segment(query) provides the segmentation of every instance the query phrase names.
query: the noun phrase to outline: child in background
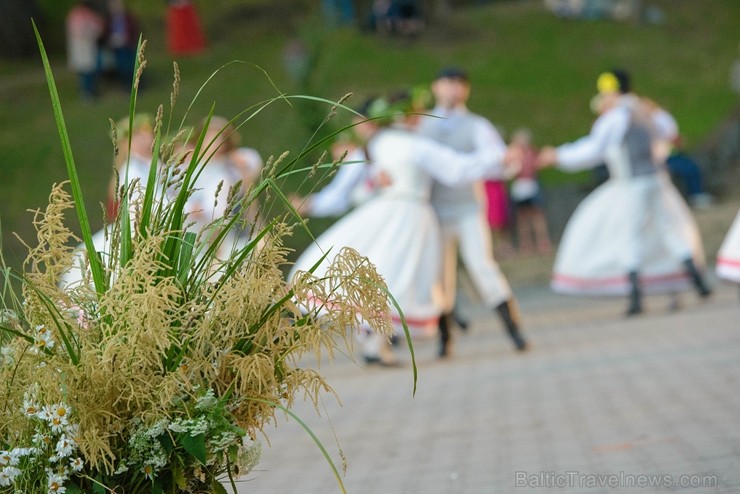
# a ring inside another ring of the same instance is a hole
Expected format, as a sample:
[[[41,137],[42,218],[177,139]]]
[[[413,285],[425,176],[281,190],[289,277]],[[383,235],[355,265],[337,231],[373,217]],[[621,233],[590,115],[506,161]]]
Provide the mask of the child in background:
[[[517,173],[512,183],[510,194],[514,205],[519,251],[523,254],[531,254],[535,249],[540,254],[545,255],[551,253],[552,247],[549,237],[546,219],[542,207],[542,202],[539,184],[537,180],[537,150],[533,147],[531,132],[527,129],[518,129],[512,136],[511,148],[517,150],[520,157]]]

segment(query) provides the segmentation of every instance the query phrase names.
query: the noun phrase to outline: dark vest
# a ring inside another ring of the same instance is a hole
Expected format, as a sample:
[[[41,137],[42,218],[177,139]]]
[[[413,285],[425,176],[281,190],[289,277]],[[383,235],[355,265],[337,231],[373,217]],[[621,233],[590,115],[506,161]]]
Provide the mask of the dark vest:
[[[626,153],[630,168],[631,176],[641,176],[653,174],[657,172],[657,168],[654,162],[652,146],[653,136],[650,128],[646,124],[639,122],[633,117],[622,141],[622,145]]]

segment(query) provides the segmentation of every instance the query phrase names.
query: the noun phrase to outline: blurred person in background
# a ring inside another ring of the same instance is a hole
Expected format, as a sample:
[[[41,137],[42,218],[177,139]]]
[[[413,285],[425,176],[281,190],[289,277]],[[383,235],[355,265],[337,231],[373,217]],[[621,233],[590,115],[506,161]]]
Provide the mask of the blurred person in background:
[[[333,160],[338,160],[344,156],[332,180],[320,190],[305,197],[301,197],[295,194],[290,197],[293,207],[302,215],[314,217],[342,216],[353,207],[361,205],[377,193],[382,177],[378,177],[367,154],[367,142],[369,138],[375,131],[375,125],[370,121],[365,120],[370,106],[376,98],[369,98],[357,110],[357,114],[352,116],[351,123],[352,127],[336,141],[332,145],[331,152]]]
[[[167,45],[171,54],[176,55],[191,55],[201,53],[205,48],[206,44],[206,40],[194,2],[191,0],[167,0],[168,5],[166,19]]]
[[[542,204],[542,196],[537,176],[539,169],[537,162],[537,151],[532,144],[532,134],[528,129],[518,129],[512,135],[510,148],[515,149],[518,160],[514,165],[515,171],[514,179],[511,185],[511,197],[513,202],[517,231],[518,251],[523,254],[530,254],[534,252],[544,255],[551,253],[552,247],[549,237],[547,223]]]
[[[700,235],[690,211],[664,171],[664,144],[659,135],[649,108],[632,92],[630,76],[625,70],[616,69],[600,75],[596,83],[600,98],[598,109],[600,113],[587,136],[556,148],[544,147],[537,158],[542,167],[554,164],[567,171],[586,169],[606,161],[611,177],[582,201],[567,223],[555,261],[552,286],[555,291],[583,295],[628,295],[627,316],[643,312],[643,291],[671,293],[687,287],[690,282],[702,298],[711,293],[700,270],[705,263]]]
[[[139,191],[136,195],[140,195],[141,189],[146,185],[152,161],[152,148],[154,141],[154,121],[151,115],[144,113],[139,113],[134,116],[133,124],[129,125],[129,118],[125,117],[116,123],[117,148],[118,152],[114,160],[114,174],[109,183],[106,210],[108,221],[114,221],[117,216],[121,189],[126,183],[139,182],[136,187]],[[129,140],[129,126],[131,133]]]
[[[665,149],[660,152],[667,156],[665,160],[672,177],[678,181],[687,198],[690,205],[698,209],[710,207],[714,199],[704,191],[703,185],[702,172],[698,165],[684,150],[678,124],[674,116],[666,109],[650,98],[642,97],[642,101],[652,118],[658,136],[662,141]]]
[[[131,90],[136,59],[136,51],[140,33],[138,21],[132,12],[127,8],[123,0],[108,0],[108,14],[106,36],[106,46],[112,51],[116,76],[122,88],[127,92]]]
[[[369,106],[367,124],[371,129],[367,149],[375,170],[387,176],[386,184],[370,199],[343,217],[316,239],[296,261],[290,276],[299,271],[307,271],[324,256],[325,249],[332,248],[335,254],[344,246],[351,247],[374,263],[401,309],[411,334],[418,337],[434,335],[437,331],[442,305],[439,295],[441,261],[439,225],[430,200],[433,179],[449,185],[467,183],[503,173],[502,157],[497,154],[493,143],[462,153],[413,131],[419,120],[418,115],[410,114],[419,108],[410,92],[376,100]],[[362,343],[362,354],[367,363],[392,365],[396,362],[387,340],[375,333],[369,333]],[[313,275],[321,277],[333,258],[330,254],[318,267]],[[394,324],[402,337],[400,314],[393,309]]]
[[[495,257],[506,258],[512,257],[515,253],[512,240],[513,215],[509,193],[507,187],[507,181],[512,177],[508,174],[500,180],[487,180],[483,181],[484,208],[488,225],[492,234]]]
[[[152,115],[142,113],[136,115],[130,126],[128,116],[120,120],[115,124],[116,145],[118,152],[114,159],[113,175],[108,186],[105,219],[106,224],[91,236],[95,250],[104,257],[110,250],[112,239],[113,224],[118,218],[120,200],[125,195],[129,201],[130,221],[136,221],[136,203],[143,200],[152,160],[152,145],[154,141]],[[60,278],[60,286],[64,287],[77,285],[90,276],[86,257],[87,253],[85,243],[77,245],[71,268]],[[164,198],[165,191],[160,185],[155,192],[155,200]]]
[[[718,277],[725,280],[740,284],[740,211],[736,216],[718,251],[716,261],[716,272]]]
[[[481,181],[450,184],[436,179],[432,188],[431,202],[441,226],[443,249],[443,292],[445,300],[444,309],[439,325],[440,342],[439,357],[446,357],[451,351],[451,332],[457,285],[458,251],[467,272],[484,302],[501,320],[516,349],[523,352],[527,347],[527,343],[521,332],[520,314],[508,281],[494,258],[490,232],[481,200]],[[491,158],[502,166],[507,155],[507,147],[497,130],[487,119],[468,110],[467,105],[471,89],[468,74],[458,68],[450,67],[441,70],[430,86],[435,99],[435,106],[430,115],[422,118],[417,130],[420,135],[431,138],[460,152],[480,152],[487,149],[491,154]],[[501,174],[495,178],[499,181],[504,179],[504,169]]]
[[[69,69],[77,74],[79,79],[79,89],[81,97],[86,100],[92,100],[96,98],[98,93],[100,46],[105,30],[105,19],[95,10],[93,2],[89,0],[81,0],[74,5],[67,15],[66,21],[67,61]]]
[[[251,201],[243,211],[238,207],[232,211],[228,210],[230,194],[234,194],[232,201],[243,199],[258,180],[262,172],[263,162],[258,150],[241,145],[241,135],[230,120],[220,116],[213,116],[209,122],[202,122],[200,131],[194,135],[200,135],[204,126],[207,124],[199,162],[204,165],[202,171],[193,184],[194,192],[189,196],[185,209],[190,221],[194,221],[193,230],[210,242],[220,231],[210,223],[220,220],[227,220],[226,214],[241,214],[243,221],[242,228],[230,229],[237,237],[231,237],[223,244],[223,248],[242,245],[250,239],[253,232],[261,227],[262,219],[259,215],[259,205],[256,199]]]

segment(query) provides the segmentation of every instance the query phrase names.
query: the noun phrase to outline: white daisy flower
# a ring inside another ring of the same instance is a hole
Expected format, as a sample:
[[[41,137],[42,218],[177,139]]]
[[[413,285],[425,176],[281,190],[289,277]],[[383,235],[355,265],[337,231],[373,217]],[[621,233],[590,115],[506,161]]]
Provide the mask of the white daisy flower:
[[[61,458],[66,457],[71,455],[74,450],[76,445],[74,441],[65,435],[63,434],[57,443],[56,447],[56,451],[57,455]]]
[[[36,333],[34,339],[34,343],[35,347],[39,350],[49,349],[53,348],[55,343],[52,335],[50,331],[43,325],[36,326]]]
[[[49,425],[50,425],[53,432],[58,433],[63,432],[68,424],[68,421],[66,417],[52,416],[49,421]]]
[[[66,488],[63,484],[66,479],[62,476],[57,474],[49,474],[48,481],[48,494],[61,494],[66,492]]]
[[[145,465],[142,469],[142,471],[147,479],[152,480],[156,475],[154,468],[150,465]]]
[[[70,460],[70,468],[74,471],[78,472],[82,470],[84,466],[84,463],[82,459],[78,457],[77,457]]]
[[[6,466],[17,465],[19,459],[9,451],[0,451],[0,466]]]
[[[18,458],[34,454],[36,452],[36,448],[14,448],[10,453]]]
[[[13,466],[7,466],[0,471],[0,486],[10,486],[14,481],[21,473],[19,469]]]
[[[29,417],[37,416],[41,408],[32,400],[28,400],[24,400],[23,410],[25,415]]]
[[[51,407],[47,406],[43,406],[39,412],[37,413],[37,417],[42,420],[49,421],[52,419],[53,415],[53,411]]]
[[[32,436],[32,440],[34,444],[43,445],[47,445],[51,443],[51,438],[41,433],[37,433]]]
[[[66,417],[69,415],[70,411],[69,407],[65,404],[63,403],[60,403],[52,405],[51,410],[53,415],[55,416],[62,417]]]

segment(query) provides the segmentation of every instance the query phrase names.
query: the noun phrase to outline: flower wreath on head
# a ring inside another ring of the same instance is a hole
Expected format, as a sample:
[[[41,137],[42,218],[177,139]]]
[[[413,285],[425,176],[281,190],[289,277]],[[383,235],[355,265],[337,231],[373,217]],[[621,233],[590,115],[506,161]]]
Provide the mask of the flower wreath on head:
[[[426,85],[418,85],[409,89],[405,89],[394,93],[387,97],[379,97],[374,99],[367,108],[367,118],[372,119],[380,126],[386,126],[395,122],[400,118],[410,113],[420,113],[431,108],[433,100],[431,92]]]

